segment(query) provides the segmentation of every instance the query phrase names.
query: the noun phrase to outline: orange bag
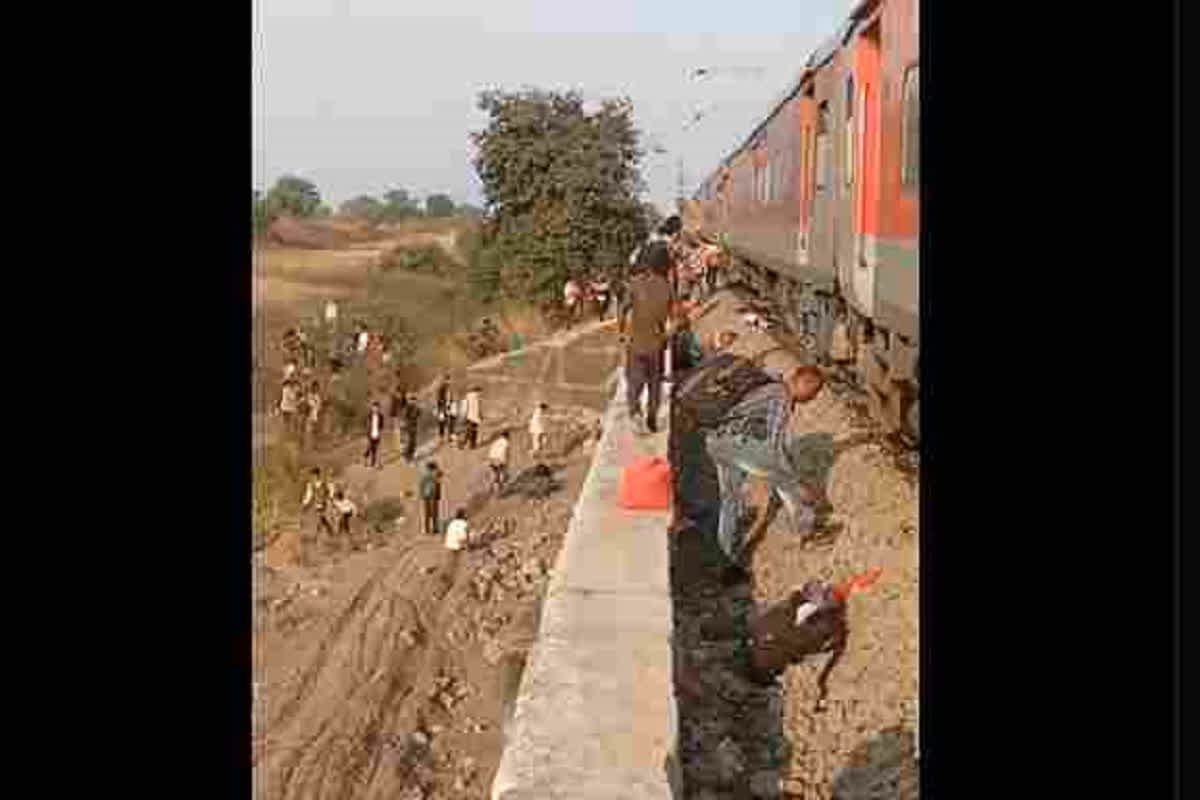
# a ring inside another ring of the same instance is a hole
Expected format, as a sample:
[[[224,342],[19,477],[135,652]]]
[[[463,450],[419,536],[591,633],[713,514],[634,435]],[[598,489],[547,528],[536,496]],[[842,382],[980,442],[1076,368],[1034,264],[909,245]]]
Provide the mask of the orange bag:
[[[663,457],[642,458],[626,467],[622,473],[619,490],[619,504],[621,508],[629,510],[650,510],[663,511],[670,510],[672,503],[672,485],[670,465]]]

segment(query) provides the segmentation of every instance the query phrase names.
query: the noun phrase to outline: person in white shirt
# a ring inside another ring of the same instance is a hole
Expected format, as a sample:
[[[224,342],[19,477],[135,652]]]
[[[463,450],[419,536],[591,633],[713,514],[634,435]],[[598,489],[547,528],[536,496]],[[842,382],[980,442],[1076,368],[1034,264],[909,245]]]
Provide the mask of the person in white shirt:
[[[291,380],[287,380],[283,384],[279,409],[284,421],[285,429],[290,432],[295,429],[296,421],[296,416],[299,410],[299,393],[297,388]]]
[[[357,507],[349,498],[340,486],[335,493],[332,505],[338,518],[338,534],[350,535],[350,522],[353,517],[357,515]]]
[[[500,491],[507,481],[508,460],[510,439],[509,432],[506,430],[501,432],[499,436],[493,443],[488,454],[488,459],[493,475],[493,486],[496,491]]]
[[[466,423],[466,436],[468,449],[475,449],[478,445],[478,432],[482,422],[480,390],[479,386],[473,386],[463,398],[461,415]]]
[[[461,551],[469,542],[469,532],[465,509],[459,509],[448,525],[445,537],[445,549],[455,552]]]
[[[534,410],[529,423],[529,430],[531,441],[531,454],[538,454],[545,445],[545,440],[546,434],[544,416],[548,406],[544,403],[538,403]]]
[[[336,302],[331,299],[326,302],[324,310],[324,315],[326,323],[332,327],[336,325],[338,314],[338,308]]]
[[[368,444],[364,457],[368,467],[382,468],[378,458],[379,446],[384,425],[384,419],[378,401],[371,403],[370,411],[368,419]]]
[[[307,401],[308,411],[305,427],[306,433],[310,440],[314,440],[319,427],[322,399],[319,384],[314,380],[306,397]]]
[[[366,326],[361,324],[357,339],[356,349],[360,355],[364,355],[368,348],[370,341],[370,335]]]

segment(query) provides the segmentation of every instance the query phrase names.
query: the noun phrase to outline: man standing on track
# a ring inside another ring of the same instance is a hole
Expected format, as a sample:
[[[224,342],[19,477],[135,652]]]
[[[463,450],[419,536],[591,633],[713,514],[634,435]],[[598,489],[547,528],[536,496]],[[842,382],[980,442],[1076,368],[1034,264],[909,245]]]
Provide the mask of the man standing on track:
[[[304,497],[302,503],[302,509],[306,511],[312,506],[316,519],[316,533],[318,537],[323,530],[333,538],[334,530],[330,523],[328,515],[328,507],[330,500],[330,484],[323,480],[319,468],[314,467],[311,472],[311,478],[306,484]]]
[[[631,279],[627,307],[620,316],[619,331],[627,348],[625,371],[626,375],[628,412],[637,432],[656,432],[663,377],[663,352],[667,340],[672,301],[672,293],[667,278],[670,262],[666,245],[656,241],[644,250],[639,272]],[[648,393],[645,417],[640,412],[640,398],[644,388]]]

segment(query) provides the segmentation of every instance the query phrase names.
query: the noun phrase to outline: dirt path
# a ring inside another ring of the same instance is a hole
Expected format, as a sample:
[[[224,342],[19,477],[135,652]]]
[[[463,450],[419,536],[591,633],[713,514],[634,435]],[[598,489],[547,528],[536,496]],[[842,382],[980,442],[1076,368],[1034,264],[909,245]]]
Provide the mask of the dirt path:
[[[487,364],[469,373],[484,389],[481,448],[470,452],[436,444],[427,432],[417,460],[436,459],[446,472],[445,511],[472,502],[471,528],[482,533],[480,545],[452,561],[439,538],[419,533],[415,502],[417,469],[399,458],[389,430],[384,441],[384,470],[353,464],[340,475],[361,507],[374,498],[398,498],[404,505],[403,521],[378,530],[357,525],[351,541],[317,541],[309,521],[275,541],[256,561],[255,797],[266,798],[486,798],[503,743],[501,724],[505,699],[513,693],[524,654],[535,635],[542,589],[568,524],[574,501],[591,459],[586,440],[609,397],[608,378],[618,358],[604,330]],[[515,494],[479,501],[486,476],[485,443],[500,427],[515,427],[513,466]],[[561,454],[545,460],[553,476],[543,483],[533,476],[523,430],[533,401],[539,398],[551,405],[551,432]],[[350,442],[346,454],[357,455],[362,443]]]

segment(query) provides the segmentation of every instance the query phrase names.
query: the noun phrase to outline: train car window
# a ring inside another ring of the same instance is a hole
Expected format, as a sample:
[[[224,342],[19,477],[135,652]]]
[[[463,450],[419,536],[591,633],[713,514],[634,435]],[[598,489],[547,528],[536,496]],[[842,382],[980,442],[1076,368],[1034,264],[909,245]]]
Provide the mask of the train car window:
[[[919,181],[919,83],[918,66],[913,66],[906,71],[904,79],[902,103],[903,113],[902,142],[902,184],[906,187],[915,187]]]

